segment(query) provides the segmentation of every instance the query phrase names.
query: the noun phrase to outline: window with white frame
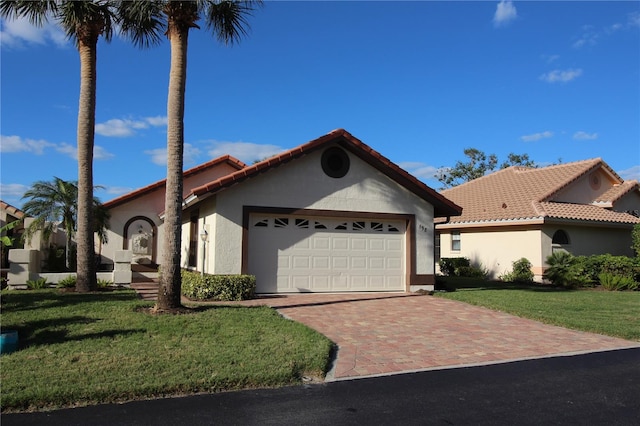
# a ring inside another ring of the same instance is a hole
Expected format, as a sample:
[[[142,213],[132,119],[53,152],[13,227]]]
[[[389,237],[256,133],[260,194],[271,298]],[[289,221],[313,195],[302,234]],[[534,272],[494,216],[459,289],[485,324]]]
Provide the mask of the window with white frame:
[[[453,231],[451,235],[451,250],[454,251],[460,251],[461,247],[461,239],[460,232],[458,231]]]

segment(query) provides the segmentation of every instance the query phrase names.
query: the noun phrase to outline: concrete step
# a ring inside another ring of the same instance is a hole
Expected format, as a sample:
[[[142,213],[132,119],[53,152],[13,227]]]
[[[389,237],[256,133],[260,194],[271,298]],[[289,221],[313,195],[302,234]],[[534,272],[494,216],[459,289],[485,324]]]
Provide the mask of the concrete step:
[[[131,284],[131,288],[135,290],[139,298],[146,301],[156,301],[157,299],[159,288],[159,284],[156,282],[139,282]]]

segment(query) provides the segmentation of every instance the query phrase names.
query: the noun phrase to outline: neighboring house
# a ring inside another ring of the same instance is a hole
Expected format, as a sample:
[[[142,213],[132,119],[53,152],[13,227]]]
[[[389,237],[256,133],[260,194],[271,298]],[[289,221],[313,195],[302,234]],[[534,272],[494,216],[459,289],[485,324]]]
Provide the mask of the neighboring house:
[[[11,247],[5,247],[3,243],[1,246],[1,268],[5,269],[9,267],[8,258],[8,253],[9,249],[22,247],[20,240],[23,230],[23,224],[20,224],[14,228],[9,230],[4,229],[5,226],[17,220],[22,220],[25,216],[24,212],[17,208],[0,200],[0,228],[3,228],[1,234],[2,238],[6,236],[13,240]],[[6,275],[3,271],[3,277]]]
[[[214,274],[252,274],[256,276],[258,293],[301,292],[406,291],[419,288],[432,288],[435,282],[434,239],[434,218],[460,215],[461,208],[435,191],[344,130],[339,129],[291,150],[249,166],[227,156],[185,172],[182,244],[182,266]],[[111,234],[102,255],[121,249],[132,249],[139,262],[157,262],[161,257],[158,241],[162,234],[162,212],[164,204],[164,180],[106,203],[111,212]],[[207,243],[199,240],[206,233]],[[143,235],[137,243],[135,235]]]
[[[563,249],[575,255],[611,254],[633,256],[631,233],[634,225],[640,222],[640,187],[637,181],[624,181],[600,158],[540,168],[510,167],[440,192],[446,197],[462,207],[463,214],[436,225],[441,257],[468,257],[474,264],[486,268],[496,278],[512,269],[512,262],[524,257],[533,264],[533,271],[538,281],[542,279],[546,258],[556,250]]]

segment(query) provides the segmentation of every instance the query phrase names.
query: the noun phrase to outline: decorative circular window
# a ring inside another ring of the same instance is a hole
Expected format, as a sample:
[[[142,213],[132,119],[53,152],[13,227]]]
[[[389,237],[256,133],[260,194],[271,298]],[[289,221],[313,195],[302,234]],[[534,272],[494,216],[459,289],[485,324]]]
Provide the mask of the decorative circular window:
[[[590,176],[589,180],[591,188],[595,190],[597,190],[599,189],[601,185],[601,181],[600,178],[597,173],[592,173]]]
[[[349,157],[345,151],[338,147],[331,147],[323,152],[321,159],[321,165],[325,174],[333,178],[342,178],[348,173],[350,165],[350,161]]]

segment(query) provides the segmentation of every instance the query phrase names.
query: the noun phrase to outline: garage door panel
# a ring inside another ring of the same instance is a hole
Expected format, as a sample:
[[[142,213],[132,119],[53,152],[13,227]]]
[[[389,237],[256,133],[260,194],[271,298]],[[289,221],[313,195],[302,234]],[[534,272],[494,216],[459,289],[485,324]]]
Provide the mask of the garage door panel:
[[[292,256],[292,260],[293,268],[296,269],[301,269],[308,270],[310,267],[310,257],[308,256]]]
[[[405,224],[400,221],[364,220],[332,218],[320,218],[280,215],[251,216],[250,220],[248,253],[249,261],[248,273],[257,275],[257,293],[289,292],[382,291],[403,290],[405,277]]]

